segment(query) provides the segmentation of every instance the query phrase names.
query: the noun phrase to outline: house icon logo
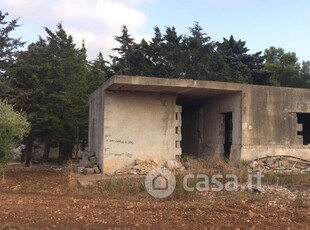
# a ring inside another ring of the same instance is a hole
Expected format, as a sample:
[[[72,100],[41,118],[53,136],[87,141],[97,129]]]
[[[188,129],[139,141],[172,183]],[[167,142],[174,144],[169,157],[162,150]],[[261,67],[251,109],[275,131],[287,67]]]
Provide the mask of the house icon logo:
[[[152,170],[146,175],[145,180],[145,187],[149,194],[156,198],[165,198],[172,194],[175,188],[176,184],[175,176],[172,172],[165,168],[157,168]]]
[[[152,181],[153,187],[153,189],[156,190],[167,190],[168,188],[169,183],[168,179],[164,176],[160,174],[158,175],[154,178],[153,179],[153,183]]]

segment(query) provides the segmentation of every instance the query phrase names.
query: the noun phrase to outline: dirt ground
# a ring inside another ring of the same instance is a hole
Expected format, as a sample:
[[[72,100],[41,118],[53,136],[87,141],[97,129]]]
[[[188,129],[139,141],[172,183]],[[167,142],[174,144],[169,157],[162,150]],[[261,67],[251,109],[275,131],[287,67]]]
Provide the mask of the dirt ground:
[[[68,186],[68,173],[66,167],[34,166],[27,168],[17,166],[7,168],[4,181],[0,180],[0,230],[5,229],[236,229],[310,229],[310,208],[301,202],[282,200],[277,200],[277,196],[234,192],[221,192],[213,193],[209,192],[198,194],[192,197],[167,199],[163,200],[153,198],[144,191],[134,195],[108,194],[88,189],[74,188]]]

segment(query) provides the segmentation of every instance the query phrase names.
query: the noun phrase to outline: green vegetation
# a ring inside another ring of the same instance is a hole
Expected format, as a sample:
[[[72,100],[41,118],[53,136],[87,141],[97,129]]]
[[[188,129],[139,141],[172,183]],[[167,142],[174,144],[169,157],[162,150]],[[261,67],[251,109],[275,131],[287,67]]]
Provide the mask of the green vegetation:
[[[12,105],[8,104],[8,102],[4,100],[0,100],[0,144],[0,165],[4,164],[10,159],[13,150],[18,143],[29,130],[30,129],[30,125],[23,113],[19,113],[14,110]]]
[[[276,48],[272,46],[263,52],[250,53],[245,41],[237,40],[231,35],[229,39],[223,38],[223,42],[217,41],[212,41],[210,37],[205,33],[197,21],[193,27],[189,28],[189,35],[178,35],[175,27],[167,27],[163,35],[158,27],[154,27],[154,36],[150,42],[143,40],[139,43],[135,43],[126,26],[124,25],[121,31],[121,35],[114,37],[120,46],[113,49],[118,52],[119,56],[112,56],[112,63],[109,65],[110,71],[107,75],[109,77],[114,74],[121,75],[139,75],[153,77],[184,78],[232,82],[265,85],[308,88],[310,87],[310,61],[304,61],[300,64],[294,52],[286,52],[281,48]]]
[[[110,56],[110,62],[103,59],[104,55],[100,52],[95,60],[87,61],[86,48],[84,42],[79,46],[74,43],[73,37],[66,32],[61,23],[57,25],[56,31],[45,28],[46,38],[39,37],[37,41],[29,45],[24,51],[20,49],[26,43],[17,38],[13,38],[11,33],[19,27],[17,19],[10,21],[6,20],[8,13],[0,12],[0,98],[8,100],[17,111],[23,110],[31,123],[31,129],[23,142],[26,146],[26,166],[30,163],[32,148],[35,141],[44,144],[45,148],[43,158],[48,159],[50,147],[59,147],[59,161],[69,159],[73,154],[75,145],[85,147],[87,143],[88,117],[88,96],[92,92],[107,79],[114,75],[140,75],[152,77],[183,78],[244,83],[290,87],[310,87],[310,61],[299,63],[295,53],[291,52],[286,52],[281,48],[270,47],[263,52],[250,53],[245,41],[237,40],[232,36],[221,41],[214,41],[204,31],[197,21],[189,30],[189,35],[178,34],[175,27],[167,27],[163,33],[158,27],[154,27],[154,35],[149,42],[144,40],[136,43],[125,25],[121,28],[121,34],[114,38],[120,45],[113,49],[119,53],[114,56]]]

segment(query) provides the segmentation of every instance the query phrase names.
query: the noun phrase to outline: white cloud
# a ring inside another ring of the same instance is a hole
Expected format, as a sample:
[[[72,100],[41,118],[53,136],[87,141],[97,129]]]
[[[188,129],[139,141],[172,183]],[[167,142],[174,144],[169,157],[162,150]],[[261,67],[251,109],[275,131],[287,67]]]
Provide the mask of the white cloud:
[[[56,24],[61,22],[68,33],[72,35],[76,43],[80,44],[83,39],[85,39],[86,46],[88,53],[90,59],[94,59],[101,50],[105,56],[111,53],[110,49],[117,45],[114,40],[114,35],[120,35],[121,27],[123,24],[127,25],[130,33],[138,40],[147,37],[139,32],[146,25],[147,19],[144,13],[136,9],[146,1],[153,1],[151,0],[52,0],[0,0],[3,11],[8,11],[11,15],[12,13],[18,17],[21,16],[20,22],[23,24],[23,29],[35,31],[40,28],[44,37],[45,33],[41,28],[45,26],[53,30]],[[36,37],[40,34],[35,34]],[[22,33],[20,36],[24,36]]]

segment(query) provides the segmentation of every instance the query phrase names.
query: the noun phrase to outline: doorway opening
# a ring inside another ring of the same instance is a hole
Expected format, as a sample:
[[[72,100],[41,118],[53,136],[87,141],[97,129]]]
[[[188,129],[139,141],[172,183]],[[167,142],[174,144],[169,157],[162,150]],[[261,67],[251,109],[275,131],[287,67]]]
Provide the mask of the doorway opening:
[[[225,159],[229,159],[230,155],[230,152],[232,144],[233,125],[232,118],[232,112],[227,112],[222,114],[223,118],[224,130],[224,155]]]
[[[202,154],[203,136],[203,105],[197,101],[193,101],[189,103],[182,103],[182,127],[181,131],[182,137],[181,145],[182,151],[182,155],[189,155],[198,157]]]

